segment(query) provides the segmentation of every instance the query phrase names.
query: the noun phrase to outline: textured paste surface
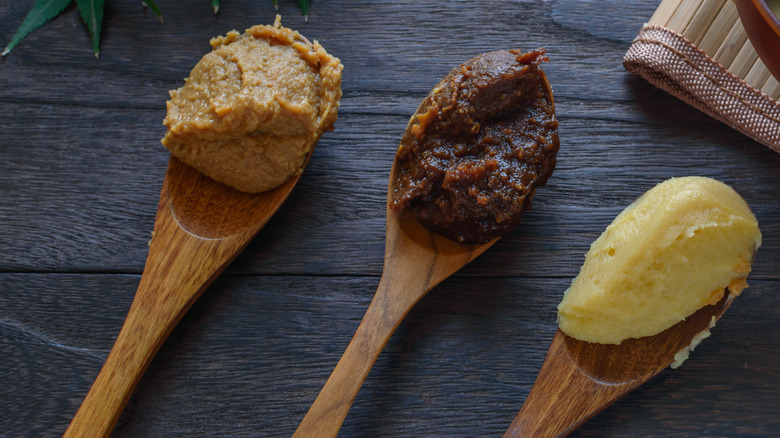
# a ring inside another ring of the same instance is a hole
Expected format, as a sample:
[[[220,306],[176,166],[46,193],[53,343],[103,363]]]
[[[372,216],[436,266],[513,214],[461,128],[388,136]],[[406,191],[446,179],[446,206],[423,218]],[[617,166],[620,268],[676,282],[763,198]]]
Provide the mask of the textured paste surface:
[[[193,69],[182,88],[170,92],[164,124],[168,129],[162,142],[176,157],[214,179],[246,192],[263,192],[279,186],[301,171],[322,133],[331,129],[336,119],[341,93],[341,79],[342,65],[316,42],[312,43],[295,31],[282,27],[278,15],[274,26],[258,25],[246,30],[244,35],[232,30],[225,36],[212,39],[213,51],[204,56]]]
[[[429,230],[462,243],[483,243],[505,234],[520,221],[523,211],[529,208],[536,188],[545,185],[555,166],[559,143],[552,92],[539,63],[546,60],[543,49],[527,53],[512,50],[484,53],[455,68],[435,86],[412,117],[396,154],[398,173],[393,189],[392,207],[398,210],[407,210]]]
[[[713,179],[698,177],[687,177],[668,180],[651,189],[617,216],[590,248],[580,271],[558,307],[559,328],[569,336],[589,342],[617,344],[626,339],[655,335],[681,321],[703,306],[717,303],[728,287],[731,297],[738,295],[747,285],[746,281],[755,252],[761,244],[761,236],[756,219],[745,201],[730,187]]]

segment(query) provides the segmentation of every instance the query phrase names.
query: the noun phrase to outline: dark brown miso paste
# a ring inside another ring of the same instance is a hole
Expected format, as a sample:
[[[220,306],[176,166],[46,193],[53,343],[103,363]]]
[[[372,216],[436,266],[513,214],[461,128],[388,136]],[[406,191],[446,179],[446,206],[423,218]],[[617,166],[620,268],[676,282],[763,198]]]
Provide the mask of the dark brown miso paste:
[[[437,84],[412,117],[397,152],[398,175],[394,185],[391,207],[399,210],[406,209],[431,231],[463,243],[482,243],[505,234],[518,223],[524,210],[530,208],[530,201],[536,188],[545,184],[554,169],[559,144],[552,92],[539,64],[547,60],[542,49],[528,53],[513,50],[486,53],[470,60],[454,69]]]

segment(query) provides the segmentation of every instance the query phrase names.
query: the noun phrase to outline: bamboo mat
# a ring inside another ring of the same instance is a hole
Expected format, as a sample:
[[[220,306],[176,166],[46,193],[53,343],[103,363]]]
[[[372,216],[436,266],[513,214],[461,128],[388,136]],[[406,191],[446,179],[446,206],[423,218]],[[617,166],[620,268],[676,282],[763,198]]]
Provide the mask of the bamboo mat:
[[[647,24],[661,26],[675,31],[682,35],[729,71],[756,89],[761,91],[777,102],[780,97],[780,82],[772,76],[755,51],[738,16],[735,4],[729,0],[663,0]]]

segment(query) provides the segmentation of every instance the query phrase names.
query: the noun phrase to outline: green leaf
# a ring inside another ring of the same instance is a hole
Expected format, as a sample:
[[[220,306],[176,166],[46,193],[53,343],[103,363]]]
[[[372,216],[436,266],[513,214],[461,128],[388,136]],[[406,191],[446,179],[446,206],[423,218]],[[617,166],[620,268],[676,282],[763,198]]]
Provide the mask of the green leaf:
[[[161,12],[154,0],[144,0],[142,3],[150,8],[154,12],[161,22],[163,22],[163,20]]]
[[[220,1],[218,0],[211,0],[211,4],[214,14],[217,14],[219,10],[220,5]]]
[[[99,51],[99,44],[103,13],[103,0],[75,0],[82,19],[88,28],[91,38],[93,51],[96,57],[98,57]]]
[[[298,4],[302,14],[304,15],[305,22],[308,22],[309,8],[309,0],[298,0]]]
[[[6,56],[15,46],[19,42],[31,32],[55,17],[61,12],[70,4],[72,0],[36,0],[35,4],[25,18],[15,34],[0,56]]]

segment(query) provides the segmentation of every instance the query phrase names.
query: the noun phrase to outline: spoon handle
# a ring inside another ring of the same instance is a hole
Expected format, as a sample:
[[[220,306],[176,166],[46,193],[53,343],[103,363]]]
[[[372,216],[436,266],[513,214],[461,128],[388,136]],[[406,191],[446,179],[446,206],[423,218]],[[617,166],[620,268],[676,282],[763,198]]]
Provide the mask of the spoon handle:
[[[167,308],[151,305],[137,296],[132,305],[124,324],[106,361],[86,397],[65,433],[64,437],[100,436],[105,437],[109,435],[129,399],[131,394],[160,345],[167,335],[166,325],[172,326],[171,320],[176,318],[176,310],[168,309],[168,324],[155,322]],[[143,292],[139,286],[139,295]]]
[[[242,235],[232,238],[217,240],[199,239],[181,228],[172,213],[166,184],[164,184],[155,222],[155,230],[146,264],[135,297],[123,326],[111,351],[89,392],[65,433],[63,437],[104,437],[109,435],[142,375],[163,342],[183,315],[202,292],[233,259],[247,239]]]
[[[383,275],[376,293],[365,315],[351,341],[335,368],[294,434],[294,438],[312,437],[317,438],[336,437],[341,426],[356,396],[377,358],[404,317],[423,294],[393,294],[392,288],[403,286],[387,279],[389,275]]]
[[[611,382],[607,384],[587,374],[569,356],[569,352],[565,344],[567,337],[558,329],[548,351],[546,359],[528,396],[521,409],[504,435],[504,438],[529,437],[534,436],[555,437],[567,435],[615,401],[647,380],[649,376],[618,383]]]
[[[388,208],[385,260],[382,277],[375,295],[351,342],[328,380],[296,431],[294,437],[328,438],[336,436],[359,390],[376,360],[391,336],[411,308],[432,288],[490,247],[495,241],[480,245],[464,245],[430,233],[415,219]]]

